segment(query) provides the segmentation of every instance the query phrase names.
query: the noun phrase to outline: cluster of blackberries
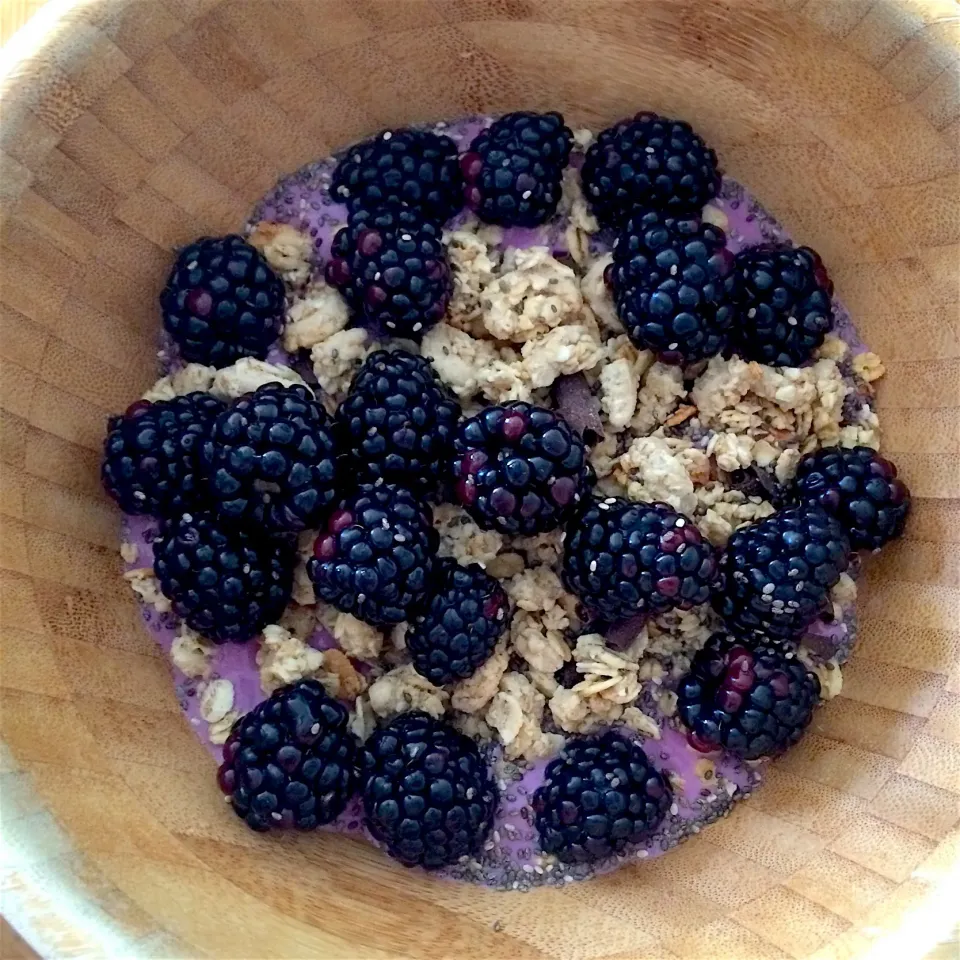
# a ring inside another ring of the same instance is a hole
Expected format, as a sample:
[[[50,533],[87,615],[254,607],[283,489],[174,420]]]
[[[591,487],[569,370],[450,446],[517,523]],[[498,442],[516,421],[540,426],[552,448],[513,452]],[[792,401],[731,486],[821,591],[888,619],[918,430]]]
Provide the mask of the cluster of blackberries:
[[[307,570],[319,598],[379,628],[408,621],[406,640],[415,670],[438,685],[467,679],[492,655],[511,623],[504,587],[482,569],[439,557],[430,501],[447,498],[459,503],[482,528],[515,536],[564,529],[563,577],[590,619],[606,623],[712,602],[726,624],[697,655],[678,688],[678,712],[693,747],[753,760],[778,753],[799,740],[820,697],[819,682],[793,651],[804,630],[820,615],[855,549],[875,550],[902,533],[911,501],[893,466],[869,448],[827,449],[804,458],[780,512],[736,532],[722,553],[705,541],[693,521],[667,505],[596,497],[585,441],[558,413],[523,401],[491,406],[466,419],[426,359],[401,349],[369,355],[332,418],[306,386],[270,383],[227,404],[204,392],[135,405],[109,422],[102,468],[103,485],[125,512],[160,518],[153,563],[161,589],[185,623],[215,642],[245,642],[280,617],[290,598],[297,533],[319,530]],[[586,197],[602,225],[618,231],[607,279],[630,339],[672,364],[696,362],[728,349],[766,364],[798,365],[810,359],[832,324],[832,285],[814,251],[763,246],[731,255],[723,231],[700,217],[721,183],[715,154],[687,124],[644,113],[604,130],[587,151],[580,174]],[[498,792],[477,745],[441,721],[416,712],[397,717],[360,745],[348,728],[346,710],[311,680],[278,691],[235,723],[218,778],[234,809],[253,829],[314,828],[336,818],[359,792],[370,831],[401,863],[436,868],[477,853],[496,812]],[[357,319],[391,336],[417,340],[445,314],[453,283],[441,237],[443,224],[465,205],[491,224],[533,227],[555,215],[574,137],[560,113],[508,113],[481,132],[461,157],[450,137],[412,129],[390,130],[345,152],[334,173],[330,196],[346,205],[349,220],[334,239],[325,277],[342,292]],[[549,767],[532,803],[543,851],[574,862],[612,856],[654,834],[672,806],[668,780],[635,742],[610,733],[573,739]],[[161,298],[164,324],[184,359],[221,367],[244,357],[263,357],[282,329],[284,286],[259,252],[237,236],[202,238],[181,251]]]

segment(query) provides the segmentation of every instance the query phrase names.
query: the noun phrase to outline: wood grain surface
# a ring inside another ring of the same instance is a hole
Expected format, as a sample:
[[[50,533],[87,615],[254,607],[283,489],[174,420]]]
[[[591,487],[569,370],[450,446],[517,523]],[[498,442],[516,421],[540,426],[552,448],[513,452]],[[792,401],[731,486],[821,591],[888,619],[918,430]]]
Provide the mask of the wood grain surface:
[[[960,790],[960,149],[960,18],[954,0],[353,0],[96,0],[76,6],[43,50],[5,79],[0,150],[0,620],[4,907],[50,955],[278,957],[639,958],[721,960],[919,956],[957,908],[947,885],[956,879]],[[918,497],[906,540],[867,567],[861,594],[861,640],[841,696],[824,707],[807,739],[774,768],[767,786],[734,814],[663,859],[565,890],[509,895],[445,884],[402,869],[364,845],[333,837],[260,838],[224,812],[207,756],[180,718],[170,677],[118,575],[117,516],[98,488],[97,464],[106,413],[122,408],[153,378],[158,293],[174,247],[200,234],[237,229],[251,203],[282,173],[386,124],[521,106],[562,109],[573,123],[599,126],[642,106],[689,119],[717,148],[726,170],[750,185],[799,240],[819,248],[864,337],[888,364],[880,392],[885,446]]]

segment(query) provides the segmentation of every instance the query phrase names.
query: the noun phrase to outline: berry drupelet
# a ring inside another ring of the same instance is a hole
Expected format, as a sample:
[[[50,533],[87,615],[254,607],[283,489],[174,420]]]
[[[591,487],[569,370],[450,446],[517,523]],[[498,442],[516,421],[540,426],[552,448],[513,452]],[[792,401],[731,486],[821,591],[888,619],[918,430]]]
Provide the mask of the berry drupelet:
[[[203,442],[215,417],[224,409],[224,404],[207,393],[197,392],[152,403],[141,400],[131,405],[123,415],[110,418],[104,443],[101,476],[104,488],[126,514],[175,515],[197,504],[206,492],[201,454]]]
[[[555,214],[560,197],[563,169],[567,165],[573,140],[572,133],[558,112],[541,114],[523,111],[508,114],[498,119],[475,138],[460,161],[465,183],[464,195],[467,204],[483,221],[504,226],[533,227],[543,223]]]
[[[483,529],[495,529],[508,534],[532,534],[555,529],[575,514],[580,502],[591,490],[595,478],[582,441],[566,422],[554,412],[523,402],[514,402],[503,405],[488,407],[474,417],[461,421],[455,437],[452,471],[456,499]]]
[[[456,144],[448,136],[406,128],[386,131],[347,150],[335,168],[330,192],[331,198],[345,203],[352,213],[361,210],[374,211],[389,207],[406,206],[418,211],[427,219],[441,225],[462,207],[462,180]]]
[[[356,740],[348,728],[348,713],[344,706],[329,697],[316,680],[303,680],[282,688],[237,720],[223,749],[223,762],[218,771],[218,783],[238,816],[256,831],[293,827],[307,831],[332,821],[343,811],[356,786],[355,767],[358,753]]]
[[[247,641],[279,618],[290,599],[294,553],[286,543],[256,537],[235,528],[222,526],[218,518],[206,513],[187,514],[165,522],[154,545],[154,570],[162,592],[171,602],[175,613],[202,636],[217,643]]]
[[[243,357],[250,356],[262,359],[281,332],[285,303],[283,283],[257,249],[235,234],[217,238],[201,238],[181,250],[160,298],[164,326],[177,345],[183,360],[220,367],[228,366]]]
[[[340,501],[317,538],[313,556],[308,562],[308,573],[320,598],[370,624],[389,625],[408,620],[427,597],[439,537],[433,527],[429,508],[408,491],[390,484],[364,484]]]
[[[637,210],[659,210],[671,215],[699,214],[704,205],[716,196],[720,181],[716,155],[687,123],[664,118],[650,112],[642,112],[602,131],[587,151],[581,173],[584,193],[599,221],[606,226],[618,226]]]
[[[491,656],[510,623],[510,608],[506,593],[497,580],[490,576],[477,564],[462,566],[453,560],[444,558],[436,561],[434,567],[434,587],[422,610],[413,620],[406,634],[406,643],[416,671],[436,685],[441,685],[468,678]]]
[[[688,729],[688,740],[695,749],[706,753],[723,748],[744,759],[753,760],[781,753],[799,740],[809,723],[820,696],[820,681],[794,655],[770,644],[745,644],[725,634],[714,634],[703,649],[694,656],[690,672],[681,680],[677,690],[679,715]]]
[[[564,548],[563,575],[568,588],[579,596],[586,607],[606,619],[616,621],[644,612],[657,613],[675,607],[687,608],[708,601],[717,576],[718,562],[714,549],[702,536],[694,523],[665,504],[636,502],[613,497],[594,501],[568,526]]]
[[[713,603],[732,631],[741,636],[767,636],[784,641],[795,640],[826,606],[830,591],[848,565],[850,544],[847,534],[838,520],[815,504],[789,508],[736,531],[731,538],[721,561],[721,576]]]
[[[413,209],[393,207],[373,212],[361,210],[351,216],[348,225],[337,232],[332,244],[332,255],[325,272],[328,283],[339,288],[358,318],[379,333],[417,340],[443,317],[453,289],[452,276],[438,226]]]
[[[739,314],[733,346],[743,358],[774,366],[798,366],[810,360],[833,325],[832,284],[818,255],[809,248],[762,246],[744,249],[734,258]]]
[[[896,466],[869,447],[860,446],[850,449],[837,447],[823,449],[804,458],[799,464],[794,493],[799,500],[816,503],[835,516],[847,530],[853,550],[877,550],[888,542],[902,535],[910,508],[910,496],[907,487],[897,476]]]
[[[651,764],[640,745],[612,732],[600,736],[576,738],[568,742],[559,757],[548,763],[543,784],[535,793],[532,804],[542,849],[566,862],[589,862],[622,852],[628,844],[645,841],[664,819],[671,805],[671,793],[664,778]]]
[[[447,471],[455,428],[460,416],[460,407],[439,380],[428,360],[399,349],[395,352],[377,351],[368,356],[353,381],[349,394],[337,410],[336,419],[341,441],[350,460],[349,469],[364,481],[374,482],[380,480],[397,484],[422,495],[435,493]]]
[[[232,522],[251,521],[272,532],[296,532],[316,525],[335,495],[336,447],[326,412],[305,386],[269,383],[236,400],[217,417],[202,450],[208,476],[209,496],[220,516]]]
[[[618,313],[632,341],[640,347],[654,351],[664,363],[687,363],[705,359],[724,350],[735,315],[733,255],[725,246],[726,240],[723,230],[697,219],[677,219],[652,210],[631,216],[615,242],[610,277]]]
[[[498,801],[495,784],[475,743],[450,726],[421,712],[404,713],[373,733],[364,746],[361,769],[363,802],[367,825],[374,837],[385,844],[389,854],[406,866],[421,865],[430,870],[457,862],[461,857],[476,854],[491,825]]]

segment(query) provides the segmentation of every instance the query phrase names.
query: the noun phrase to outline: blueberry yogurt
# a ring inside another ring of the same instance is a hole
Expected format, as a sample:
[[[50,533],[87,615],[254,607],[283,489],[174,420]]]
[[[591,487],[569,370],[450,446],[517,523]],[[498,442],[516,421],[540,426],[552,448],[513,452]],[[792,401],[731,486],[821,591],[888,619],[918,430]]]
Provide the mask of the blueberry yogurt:
[[[801,740],[816,708],[840,691],[843,664],[854,653],[856,580],[862,561],[903,532],[911,498],[884,456],[873,393],[883,362],[860,341],[817,252],[797,244],[745,188],[720,172],[716,153],[687,123],[643,111],[596,133],[569,127],[561,114],[522,112],[387,130],[282,178],[233,236],[200,238],[179,252],[160,299],[160,380],[107,425],[103,485],[124,513],[121,556],[147,626],[169,658],[182,711],[218,764],[217,780],[235,815],[257,832],[333,830],[364,837],[402,864],[453,879],[513,890],[569,883],[665,853],[761,786],[766,764]]]

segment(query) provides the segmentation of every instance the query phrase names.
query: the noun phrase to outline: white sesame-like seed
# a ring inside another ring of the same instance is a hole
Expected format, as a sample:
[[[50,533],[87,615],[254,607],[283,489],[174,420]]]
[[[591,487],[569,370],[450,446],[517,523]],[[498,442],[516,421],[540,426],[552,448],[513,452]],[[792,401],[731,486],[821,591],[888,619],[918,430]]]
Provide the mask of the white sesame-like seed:
[[[615,497],[611,497],[604,499],[604,503],[611,505],[615,504],[617,502]]]
[[[272,819],[276,821],[280,821],[282,820],[282,816],[280,813],[276,812],[272,812],[271,815]]]
[[[523,864],[521,868],[523,872],[532,874],[534,871],[534,867],[530,864]]]
[[[788,325],[796,326],[798,322],[796,317],[790,316],[787,320]]]
[[[415,333],[416,332],[420,331],[422,328],[422,323],[418,321],[418,322],[414,324],[412,329]]]
[[[244,564],[242,568],[243,573],[248,574],[250,573],[251,568],[249,564]]]
[[[381,272],[377,271],[374,277],[375,282],[376,281],[380,281],[382,276]]]
[[[409,241],[412,240],[412,236],[408,233],[405,233],[401,235],[401,239],[405,241]]]
[[[398,533],[394,535],[394,540],[399,543],[403,543],[406,542],[406,538],[402,534]]]
[[[685,518],[681,517],[676,520],[675,525],[676,528],[681,528],[685,526],[686,522]]]
[[[679,344],[678,342],[674,342],[668,345],[670,350],[675,350],[678,348]]]
[[[805,582],[801,580],[795,586],[795,592],[802,592],[805,587]]]
[[[198,264],[198,261],[194,260],[187,264],[187,268],[188,270],[192,270],[196,268]]]
[[[359,594],[358,594],[356,599],[358,603],[363,603],[367,598],[365,594],[361,593]]]
[[[314,723],[310,729],[311,734],[315,735],[319,734],[320,730],[320,723]]]
[[[133,493],[134,499],[142,500],[146,500],[146,494],[142,491],[138,490]]]
[[[391,139],[392,137],[392,132],[390,131],[386,131],[383,135],[383,139],[386,141]]]
[[[532,191],[528,190],[522,193],[522,199],[529,199],[532,195]]]
[[[771,595],[763,594],[760,598],[761,602],[768,603],[772,603],[773,599]]]
[[[651,146],[647,146],[644,151],[649,154],[653,154],[655,152],[655,148]]]
[[[391,329],[394,329],[396,325],[394,321],[389,320],[387,321],[386,322],[386,326]]]
[[[678,271],[678,266],[675,264],[670,267],[670,271],[669,272],[671,276],[673,276],[677,275]]]
[[[670,805],[670,813],[673,815],[677,815],[679,810],[678,805],[675,803]]]
[[[767,594],[772,594],[775,588],[775,584],[769,583],[764,585],[762,589],[762,593]]]
[[[353,162],[358,163],[362,162],[362,156],[358,153],[353,155]]]
[[[757,312],[755,308],[751,308],[748,312],[747,314],[748,318],[752,318],[751,319],[755,317]]]
[[[595,572],[597,568],[597,561],[595,560],[591,561],[589,565],[589,569],[591,572]]]

